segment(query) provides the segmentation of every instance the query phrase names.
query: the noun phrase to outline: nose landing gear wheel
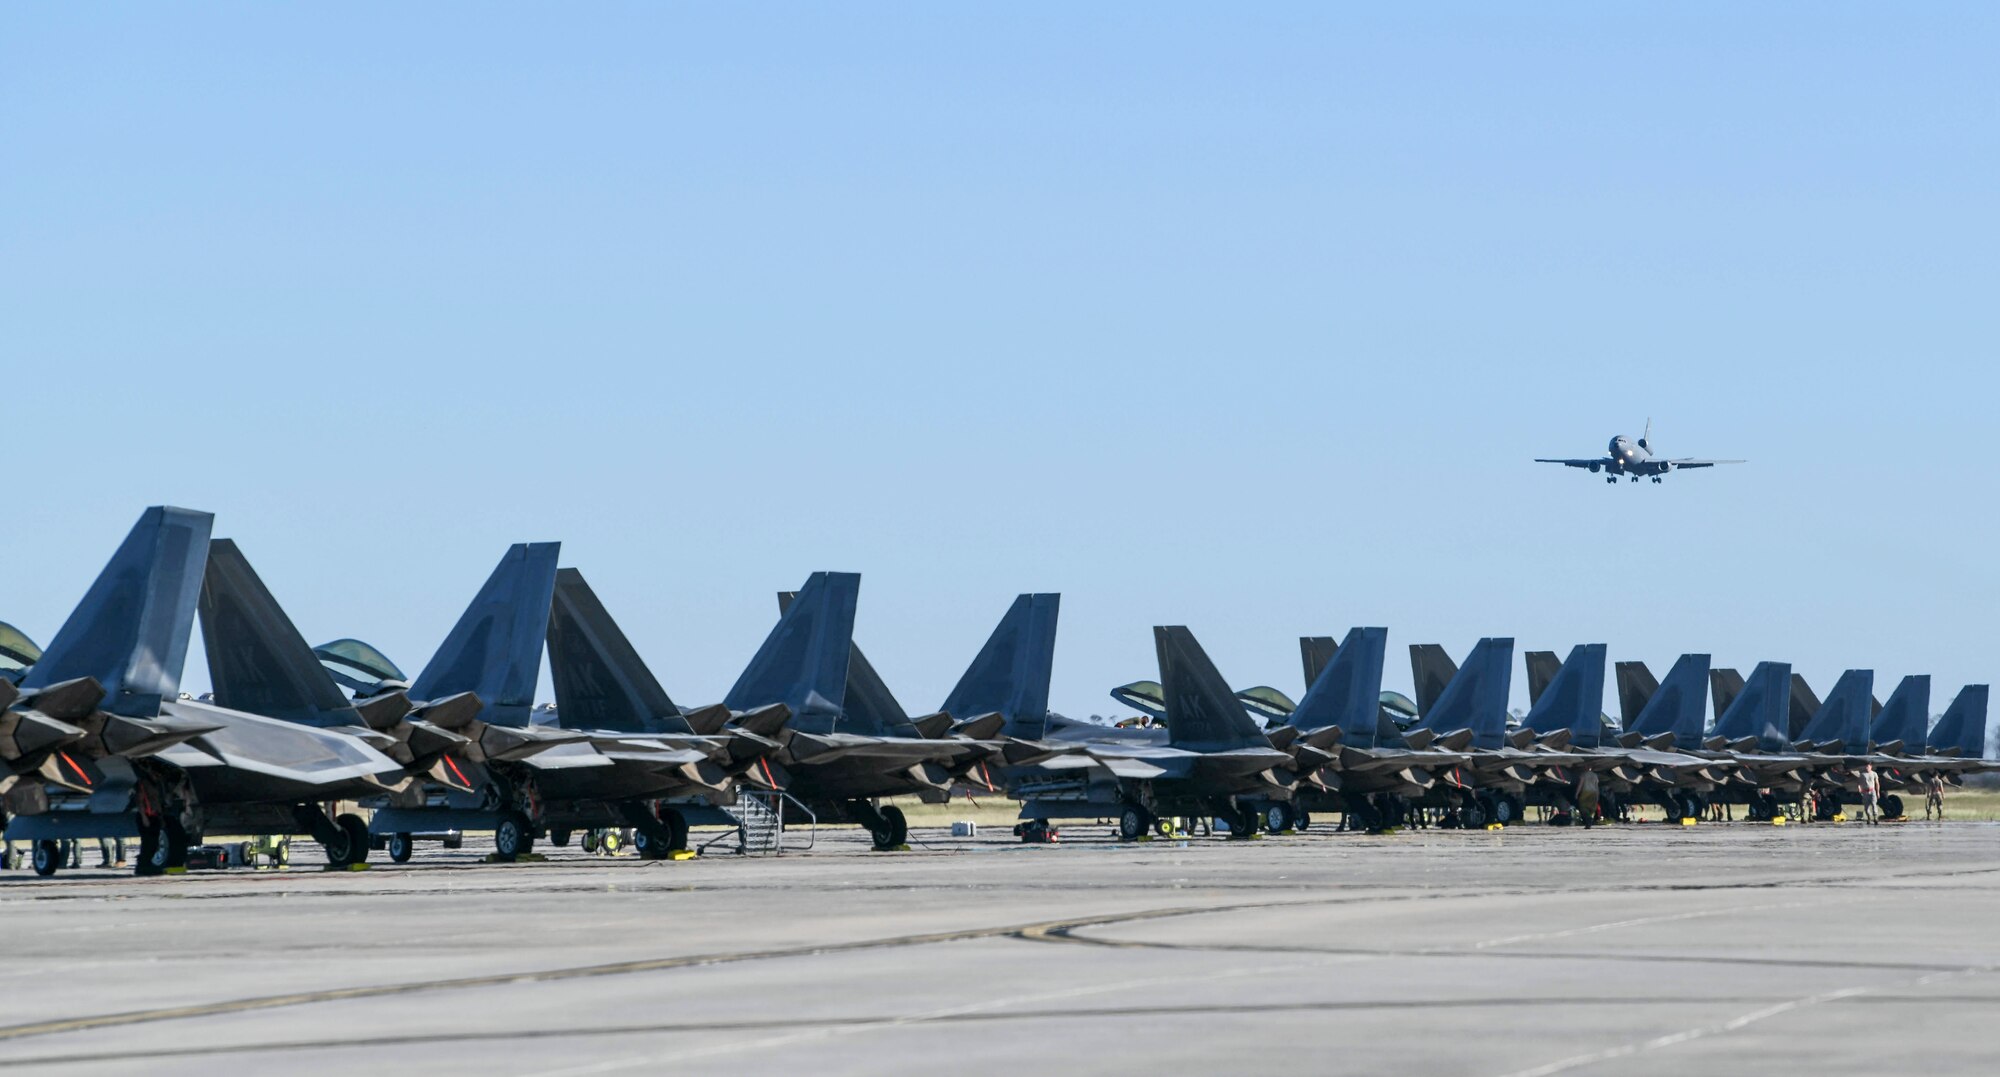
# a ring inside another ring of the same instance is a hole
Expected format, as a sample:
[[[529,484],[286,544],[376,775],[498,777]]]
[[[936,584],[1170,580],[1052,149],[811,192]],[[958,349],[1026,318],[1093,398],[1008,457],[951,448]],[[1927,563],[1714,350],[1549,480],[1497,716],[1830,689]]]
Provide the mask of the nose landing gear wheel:
[[[32,854],[33,869],[38,876],[47,877],[54,876],[62,865],[62,857],[61,842],[54,840],[41,840],[34,843]]]

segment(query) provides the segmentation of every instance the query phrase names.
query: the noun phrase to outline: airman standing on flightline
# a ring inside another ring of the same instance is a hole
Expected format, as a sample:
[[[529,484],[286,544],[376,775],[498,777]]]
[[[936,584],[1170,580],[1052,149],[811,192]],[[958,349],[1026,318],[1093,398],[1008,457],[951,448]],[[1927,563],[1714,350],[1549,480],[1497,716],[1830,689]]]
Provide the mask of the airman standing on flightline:
[[[1859,777],[1859,793],[1863,818],[1870,825],[1878,825],[1878,800],[1880,789],[1880,780],[1871,763],[1865,763]]]
[[[1941,822],[1944,817],[1944,808],[1943,797],[1945,786],[1941,773],[1933,772],[1925,779],[1926,798],[1925,805],[1926,819],[1930,820],[1935,810],[1935,818]]]
[[[1576,799],[1578,811],[1578,822],[1585,827],[1593,826],[1597,821],[1600,796],[1599,781],[1595,772],[1590,770],[1585,770],[1578,776]]]

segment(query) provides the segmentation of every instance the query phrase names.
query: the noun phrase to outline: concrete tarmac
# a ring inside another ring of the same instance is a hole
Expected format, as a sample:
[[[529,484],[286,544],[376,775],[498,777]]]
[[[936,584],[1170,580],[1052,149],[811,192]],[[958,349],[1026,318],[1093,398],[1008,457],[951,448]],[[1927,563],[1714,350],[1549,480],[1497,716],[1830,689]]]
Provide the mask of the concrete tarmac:
[[[1102,828],[1070,828],[1061,847],[1023,846],[1000,830],[972,840],[920,829],[913,853],[875,854],[854,829],[822,830],[812,852],[652,863],[551,849],[545,863],[484,866],[479,843],[361,872],[208,872],[148,880],[103,870],[0,877],[9,973],[0,983],[0,1066],[58,1073],[466,1073],[524,1075],[721,1071],[829,1074],[1267,1072],[1411,1074],[1991,1072],[2000,1058],[2000,825],[1770,826],[1743,824],[1351,835],[1319,832],[1242,842],[1211,838],[1117,846]]]

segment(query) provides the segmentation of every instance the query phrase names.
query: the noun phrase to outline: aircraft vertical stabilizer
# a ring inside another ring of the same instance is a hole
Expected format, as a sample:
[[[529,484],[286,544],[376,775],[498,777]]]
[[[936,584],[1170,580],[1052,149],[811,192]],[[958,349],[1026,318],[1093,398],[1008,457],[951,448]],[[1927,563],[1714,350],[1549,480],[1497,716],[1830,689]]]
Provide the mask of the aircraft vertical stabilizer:
[[[170,507],[149,507],[21,683],[23,692],[83,677],[95,678],[105,691],[101,709],[127,717],[157,716],[162,702],[176,697],[197,607],[213,518],[209,513]]]
[[[1978,759],[1987,757],[1989,685],[1973,684],[1962,688],[1928,736],[1926,743],[1931,750],[1941,752],[1955,749],[1960,757]]]
[[[1794,673],[1791,679],[1791,691],[1788,715],[1790,737],[1795,741],[1807,738],[1805,732],[1813,717],[1820,711],[1822,703],[1801,675]]]
[[[1327,664],[1335,658],[1339,644],[1333,637],[1301,637],[1300,642],[1302,663],[1304,674],[1304,683],[1308,689],[1317,681]]]
[[[1730,668],[1715,668],[1710,671],[1709,678],[1713,701],[1713,712],[1718,720],[1729,708],[1745,686],[1744,679],[1737,670]]]
[[[1660,686],[1646,665],[1639,661],[1622,661],[1615,664],[1615,674],[1620,706],[1620,715],[1622,726],[1626,731],[1636,730],[1637,718]]]
[[[1700,744],[1704,730],[1710,662],[1708,654],[1683,654],[1636,713],[1627,715],[1625,728],[1649,738],[1670,733],[1677,747],[1694,747]]]
[[[791,709],[793,729],[816,733],[834,732],[839,726],[846,690],[860,577],[857,573],[814,572],[783,613],[723,702],[732,710],[747,711],[782,701]]]
[[[1931,686],[1929,674],[1905,676],[1874,717],[1868,740],[1875,744],[1902,743],[1904,751],[1914,754],[1920,752],[1925,742],[1929,720]]]
[[[564,728],[634,733],[694,733],[685,718],[578,570],[566,567],[558,571],[546,632],[547,650],[559,715]]]
[[[1224,750],[1247,747],[1268,748],[1270,743],[1188,629],[1177,625],[1154,628],[1170,745],[1198,750]]]
[[[1419,716],[1428,716],[1447,685],[1457,676],[1459,669],[1442,646],[1435,644],[1413,644],[1410,648],[1414,697]]]
[[[319,727],[366,725],[363,720],[233,541],[222,539],[211,541],[198,600],[204,645],[215,703],[224,708]]]
[[[1314,679],[1290,721],[1306,734],[1332,725],[1341,729],[1341,744],[1362,749],[1376,747],[1387,629],[1378,627],[1353,628]],[[1308,651],[1308,665],[1313,638],[1301,639],[1302,649]]]
[[[1601,745],[1603,736],[1602,707],[1607,646],[1603,644],[1576,645],[1555,670],[1539,698],[1532,706],[1522,724],[1540,734],[1571,730],[1571,746],[1593,750]],[[1532,677],[1535,664],[1530,661],[1529,667]]]
[[[1503,746],[1506,734],[1507,705],[1510,691],[1513,642],[1512,638],[1482,638],[1459,669],[1420,720],[1418,727],[1445,734],[1470,728],[1474,733],[1473,748],[1496,749]]]
[[[413,700],[433,701],[466,692],[474,692],[484,704],[477,717],[490,726],[529,727],[554,589],[560,542],[518,544],[511,546],[436,653],[411,685],[409,693]]]
[[[1562,663],[1553,651],[1529,651],[1524,655],[1531,709],[1537,703],[1560,671]]]
[[[1798,739],[1817,744],[1837,741],[1847,752],[1863,752],[1867,751],[1869,719],[1872,706],[1873,672],[1869,670],[1846,670],[1804,727]],[[1800,682],[1794,674],[1792,698],[1796,699]]]
[[[1790,749],[1788,713],[1791,668],[1789,663],[1760,662],[1717,720],[1715,734],[1730,740],[1755,739],[1760,750],[1781,753]]]
[[[1019,595],[943,703],[941,710],[959,721],[996,711],[1005,717],[1004,734],[1033,741],[1045,736],[1060,599],[1059,593]]]

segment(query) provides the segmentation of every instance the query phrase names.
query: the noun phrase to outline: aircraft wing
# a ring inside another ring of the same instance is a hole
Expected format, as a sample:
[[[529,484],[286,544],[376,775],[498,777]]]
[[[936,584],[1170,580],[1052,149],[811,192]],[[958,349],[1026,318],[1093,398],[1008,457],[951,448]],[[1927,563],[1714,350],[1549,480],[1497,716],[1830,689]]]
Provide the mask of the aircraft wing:
[[[1655,462],[1668,464],[1675,470],[1710,467],[1720,465],[1745,463],[1745,460],[1713,460],[1691,459],[1671,459]]]
[[[1602,466],[1607,462],[1604,457],[1586,459],[1562,459],[1536,458],[1534,462],[1555,463],[1574,468],[1588,468]]]

